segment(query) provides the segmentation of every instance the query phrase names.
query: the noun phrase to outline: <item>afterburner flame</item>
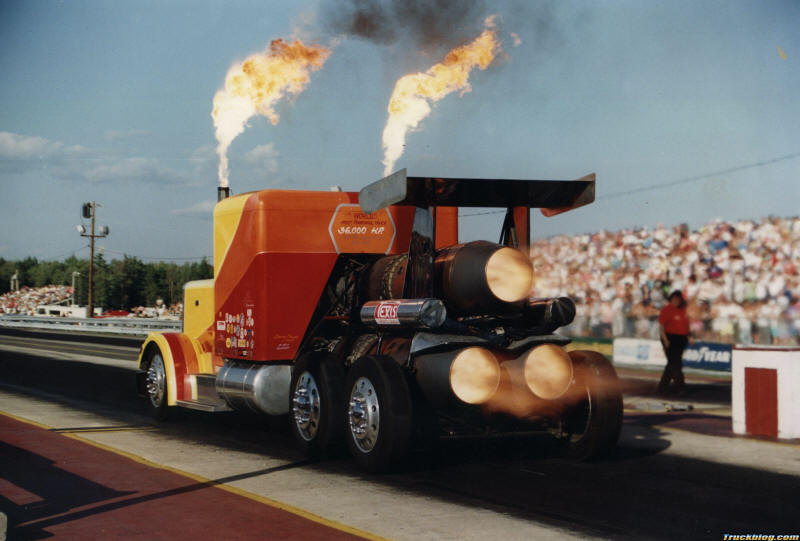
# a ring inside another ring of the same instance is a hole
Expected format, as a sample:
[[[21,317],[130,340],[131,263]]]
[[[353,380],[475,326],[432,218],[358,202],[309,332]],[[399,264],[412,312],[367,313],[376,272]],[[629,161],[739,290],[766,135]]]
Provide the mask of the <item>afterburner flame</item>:
[[[214,95],[212,113],[218,145],[217,152],[220,158],[219,169],[220,187],[228,187],[228,167],[227,150],[235,138],[244,131],[248,120],[257,114],[267,117],[275,125],[280,119],[273,106],[287,94],[297,96],[304,90],[310,80],[310,72],[321,68],[331,53],[330,49],[316,44],[306,45],[298,39],[290,43],[277,39],[271,42],[267,50],[250,56],[242,62],[237,62],[230,67],[226,76],[224,88]]]
[[[442,62],[433,66],[426,71],[407,75],[398,80],[393,91],[388,108],[389,117],[383,132],[382,142],[384,151],[384,174],[389,175],[403,152],[407,133],[419,127],[420,123],[431,113],[431,103],[436,102],[453,92],[459,90],[461,95],[472,90],[468,80],[471,72],[477,66],[483,71],[489,66],[501,49],[494,27],[494,17],[488,17],[485,23],[485,30],[471,43],[451,50]]]
[[[568,389],[573,379],[573,368],[571,358],[563,348],[552,344],[545,344],[532,349],[525,355],[524,378],[528,388],[537,396],[547,400],[551,400],[561,397]]]
[[[496,392],[500,382],[500,367],[495,357],[489,350],[479,347],[470,347],[461,351],[452,362],[450,369],[450,385],[455,395],[461,400],[469,404],[481,404],[490,399]]]
[[[503,247],[496,251],[489,259],[486,264],[486,277],[489,288],[494,295],[499,299],[506,302],[515,302],[527,297],[531,291],[534,276],[532,262],[521,252],[513,248]]]

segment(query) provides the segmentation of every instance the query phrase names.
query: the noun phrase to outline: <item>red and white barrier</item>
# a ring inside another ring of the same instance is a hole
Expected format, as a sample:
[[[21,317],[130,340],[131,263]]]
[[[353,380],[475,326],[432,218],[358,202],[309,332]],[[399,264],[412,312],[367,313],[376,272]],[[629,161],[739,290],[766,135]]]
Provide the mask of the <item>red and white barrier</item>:
[[[800,347],[760,346],[734,346],[732,358],[732,408],[733,432],[741,434],[762,435],[788,439],[800,437]]]

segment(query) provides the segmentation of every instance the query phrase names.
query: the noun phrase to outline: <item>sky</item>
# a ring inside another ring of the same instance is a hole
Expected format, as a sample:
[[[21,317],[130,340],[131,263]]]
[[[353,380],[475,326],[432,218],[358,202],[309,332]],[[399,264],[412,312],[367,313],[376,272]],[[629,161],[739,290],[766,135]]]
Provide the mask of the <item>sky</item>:
[[[256,116],[230,148],[230,183],[233,193],[269,188],[326,190],[335,184],[353,192],[383,176],[381,136],[396,79],[440,62],[450,48],[477,37],[486,16],[496,14],[503,51],[487,69],[470,74],[471,92],[450,95],[433,105],[433,112],[409,138],[398,164],[414,176],[575,180],[590,172],[597,173],[597,202],[550,219],[534,213],[533,233],[536,237],[686,222],[695,228],[713,218],[732,219],[800,215],[800,1],[512,1],[475,2],[419,1],[416,5],[451,6],[450,12],[403,18],[383,0],[251,1],[194,0],[190,1],[4,0],[0,5],[0,258],[32,257],[48,260],[89,254],[77,230],[82,202],[96,200],[98,224],[109,225],[110,235],[99,242],[108,260],[127,254],[149,260],[188,260],[212,255],[211,214],[216,195],[218,163],[210,107],[230,65],[266,48],[272,39],[297,37],[332,48],[332,54],[301,95],[277,104],[278,125]],[[498,238],[501,214],[462,216],[462,240]],[[384,23],[370,37],[350,31],[352,5],[376,5]]]

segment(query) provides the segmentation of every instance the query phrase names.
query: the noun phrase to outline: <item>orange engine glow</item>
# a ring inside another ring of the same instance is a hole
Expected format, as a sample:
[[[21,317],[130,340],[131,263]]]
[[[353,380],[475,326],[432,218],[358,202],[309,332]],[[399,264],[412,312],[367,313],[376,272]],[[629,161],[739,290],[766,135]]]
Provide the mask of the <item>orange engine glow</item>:
[[[489,350],[479,347],[471,347],[460,351],[453,361],[450,368],[450,385],[453,392],[460,400],[469,404],[481,404],[492,398],[496,392],[500,383],[500,367],[495,357]]]
[[[507,302],[515,302],[526,298],[530,293],[533,283],[533,267],[530,260],[520,251],[509,247],[505,247],[496,251],[487,261],[485,269],[487,282],[490,290],[498,299]]]
[[[544,344],[533,349],[525,354],[524,378],[529,389],[538,397],[549,400],[561,397],[569,388],[573,375],[573,369],[571,360],[567,352],[561,347],[550,344]]]

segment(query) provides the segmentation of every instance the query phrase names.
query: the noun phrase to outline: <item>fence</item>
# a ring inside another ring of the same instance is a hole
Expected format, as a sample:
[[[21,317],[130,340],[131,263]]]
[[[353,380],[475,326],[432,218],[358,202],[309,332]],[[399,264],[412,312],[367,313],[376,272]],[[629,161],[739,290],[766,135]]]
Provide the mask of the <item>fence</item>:
[[[0,318],[0,327],[45,330],[75,333],[105,333],[129,335],[145,335],[150,332],[159,331],[180,331],[182,327],[182,321],[139,318],[78,318],[4,315]]]

